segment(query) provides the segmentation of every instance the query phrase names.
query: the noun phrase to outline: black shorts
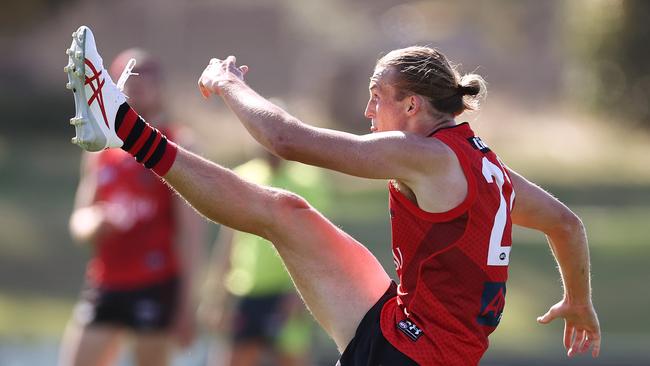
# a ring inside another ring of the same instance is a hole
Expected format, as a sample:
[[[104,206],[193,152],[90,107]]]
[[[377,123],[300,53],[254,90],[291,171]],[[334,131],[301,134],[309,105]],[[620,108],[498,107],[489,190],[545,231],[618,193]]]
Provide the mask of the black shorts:
[[[386,340],[381,330],[380,323],[381,312],[384,305],[387,301],[397,295],[397,285],[392,281],[388,289],[372,308],[367,312],[357,329],[354,337],[348,345],[338,361],[337,366],[417,366],[417,363],[402,353]]]
[[[233,310],[232,327],[231,333],[233,342],[237,344],[253,340],[265,342],[273,342],[277,337],[288,316],[287,312],[283,305],[287,296],[297,296],[293,294],[271,294],[273,295],[258,296],[252,297],[247,296],[239,297]]]
[[[163,330],[169,327],[176,311],[179,288],[179,281],[175,277],[159,283],[144,287],[130,290],[111,290],[87,285],[82,292],[80,300],[74,311],[74,319],[83,326],[102,325],[108,325],[123,326],[135,331],[156,331]]]

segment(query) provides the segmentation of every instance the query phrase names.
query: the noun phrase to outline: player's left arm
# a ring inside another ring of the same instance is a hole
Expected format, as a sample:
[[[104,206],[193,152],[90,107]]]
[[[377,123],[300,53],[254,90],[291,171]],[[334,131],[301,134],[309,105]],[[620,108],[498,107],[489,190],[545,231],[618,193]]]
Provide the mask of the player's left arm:
[[[564,295],[562,300],[550,308],[548,312],[537,319],[539,323],[546,324],[559,317],[565,319],[564,344],[569,356],[585,352],[592,346],[592,357],[598,357],[601,340],[599,321],[592,302],[590,278],[590,261],[586,233],[581,220],[568,208],[558,200],[539,187],[513,171],[509,170],[516,195],[516,201],[512,211],[512,223],[537,230],[545,233],[559,267],[564,285]]]
[[[95,241],[102,233],[106,231],[106,215],[102,206],[96,202],[97,186],[97,164],[98,156],[84,152],[81,159],[80,178],[78,187],[75,195],[74,208],[69,221],[69,228],[71,236],[77,243],[90,243]]]

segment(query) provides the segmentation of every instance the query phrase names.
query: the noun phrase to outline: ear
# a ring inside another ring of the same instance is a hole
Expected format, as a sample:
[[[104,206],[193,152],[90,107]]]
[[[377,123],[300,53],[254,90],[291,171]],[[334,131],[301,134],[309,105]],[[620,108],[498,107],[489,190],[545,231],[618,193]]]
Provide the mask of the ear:
[[[421,97],[417,95],[411,95],[406,98],[406,113],[410,116],[417,114],[422,107],[422,105],[423,101]]]

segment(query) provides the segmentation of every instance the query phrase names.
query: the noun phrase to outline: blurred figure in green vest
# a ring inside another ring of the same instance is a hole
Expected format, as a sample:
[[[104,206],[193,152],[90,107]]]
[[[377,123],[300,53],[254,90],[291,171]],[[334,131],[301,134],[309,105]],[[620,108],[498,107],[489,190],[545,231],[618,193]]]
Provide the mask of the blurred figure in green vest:
[[[308,365],[313,321],[298,294],[275,248],[266,240],[254,235],[241,232],[222,226],[213,253],[213,273],[209,274],[208,284],[209,300],[203,303],[202,313],[212,328],[227,334],[229,361],[223,362],[223,355],[213,355],[209,365],[251,366],[261,365],[264,360],[272,360],[274,365],[287,366]],[[328,201],[328,188],[322,173],[318,168],[298,163],[284,161],[265,151],[260,156],[234,169],[240,177],[255,183],[282,188],[303,196],[314,206],[323,211]]]

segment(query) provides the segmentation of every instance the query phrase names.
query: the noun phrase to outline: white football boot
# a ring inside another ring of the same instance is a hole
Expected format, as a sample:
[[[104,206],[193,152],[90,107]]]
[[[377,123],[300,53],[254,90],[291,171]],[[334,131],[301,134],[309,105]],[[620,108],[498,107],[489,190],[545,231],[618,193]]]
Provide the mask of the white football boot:
[[[99,151],[107,148],[123,146],[123,142],[117,135],[114,127],[116,114],[120,106],[127,100],[121,89],[112,80],[103,65],[103,61],[97,50],[93,34],[87,26],[82,26],[72,34],[72,46],[65,52],[69,57],[68,65],[63,70],[68,74],[69,82],[66,87],[74,92],[76,114],[69,123],[75,126],[76,137],[72,138],[73,143],[88,151]],[[125,83],[135,62],[130,62],[120,81]]]

